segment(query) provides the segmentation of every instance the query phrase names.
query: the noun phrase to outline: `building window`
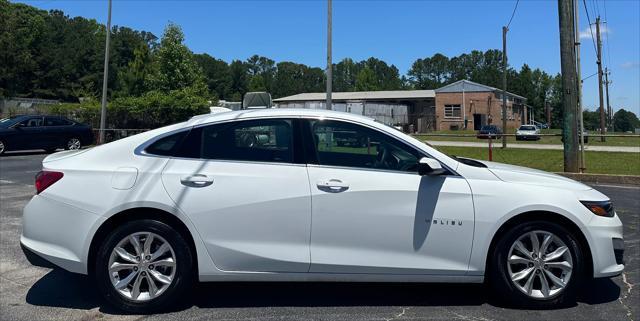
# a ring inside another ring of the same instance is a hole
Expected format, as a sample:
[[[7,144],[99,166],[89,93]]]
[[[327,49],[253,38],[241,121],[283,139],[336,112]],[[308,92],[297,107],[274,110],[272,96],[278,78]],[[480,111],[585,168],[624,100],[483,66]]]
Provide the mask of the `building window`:
[[[447,118],[461,118],[462,114],[461,109],[461,105],[457,104],[459,105],[445,105],[444,108],[444,117]]]

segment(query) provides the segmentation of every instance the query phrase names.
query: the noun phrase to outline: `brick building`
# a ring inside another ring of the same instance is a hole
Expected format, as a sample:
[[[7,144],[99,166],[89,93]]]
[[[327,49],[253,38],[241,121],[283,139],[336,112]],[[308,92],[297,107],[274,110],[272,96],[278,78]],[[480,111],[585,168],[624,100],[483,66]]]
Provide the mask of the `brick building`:
[[[461,80],[435,90],[435,100],[436,130],[474,129],[479,130],[482,125],[494,124],[502,128],[502,90],[466,80]],[[527,122],[528,109],[526,103],[526,98],[512,93],[507,92],[507,130],[514,129]]]

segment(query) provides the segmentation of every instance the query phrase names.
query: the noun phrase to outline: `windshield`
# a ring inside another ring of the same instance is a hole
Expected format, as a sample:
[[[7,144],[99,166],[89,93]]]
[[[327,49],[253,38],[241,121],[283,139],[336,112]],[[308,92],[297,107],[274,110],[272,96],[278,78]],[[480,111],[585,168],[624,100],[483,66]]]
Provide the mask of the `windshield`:
[[[518,129],[523,130],[536,130],[536,127],[534,126],[522,126]]]
[[[483,130],[494,130],[497,128],[494,126],[484,126],[480,129]]]
[[[14,116],[9,118],[4,118],[0,119],[0,128],[7,128],[13,125],[18,122],[23,118],[19,116]]]

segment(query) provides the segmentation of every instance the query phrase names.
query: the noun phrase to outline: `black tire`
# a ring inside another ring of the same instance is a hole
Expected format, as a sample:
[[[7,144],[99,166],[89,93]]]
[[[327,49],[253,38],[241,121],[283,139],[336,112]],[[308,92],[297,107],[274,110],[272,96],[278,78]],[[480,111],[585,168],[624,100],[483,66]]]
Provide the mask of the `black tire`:
[[[185,299],[187,292],[194,285],[194,261],[192,251],[182,235],[163,222],[149,219],[144,219],[125,223],[119,226],[107,235],[97,253],[94,271],[95,280],[99,290],[108,302],[118,309],[132,313],[148,313],[169,310]],[[158,297],[145,301],[135,301],[125,297],[118,292],[111,283],[108,267],[110,256],[114,248],[121,240],[130,235],[138,232],[152,232],[164,238],[174,250],[176,259],[175,274],[171,284]]]
[[[3,155],[7,149],[7,147],[6,143],[2,140],[0,140],[0,155]]]
[[[489,256],[488,282],[496,298],[503,300],[509,305],[521,308],[528,308],[543,309],[563,307],[575,303],[579,286],[585,278],[585,261],[583,253],[575,236],[569,231],[560,225],[552,222],[544,221],[523,222],[510,229],[498,240],[493,251]],[[565,243],[569,250],[573,261],[573,268],[571,276],[563,291],[552,297],[547,299],[529,297],[515,286],[510,279],[507,264],[507,258],[512,244],[523,235],[532,231],[544,231],[553,233]]]

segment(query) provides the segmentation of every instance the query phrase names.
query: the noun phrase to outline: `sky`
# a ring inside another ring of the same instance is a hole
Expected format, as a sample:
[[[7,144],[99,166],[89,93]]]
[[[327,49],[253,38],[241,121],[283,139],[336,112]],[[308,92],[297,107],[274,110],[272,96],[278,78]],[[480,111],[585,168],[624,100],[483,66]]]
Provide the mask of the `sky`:
[[[206,53],[229,62],[235,59],[243,60],[255,54],[266,56],[277,61],[291,61],[324,68],[326,64],[326,36],[327,4],[325,0],[197,1],[157,0],[153,1],[113,0],[112,24],[148,31],[160,37],[167,22],[174,22],[182,27],[186,37],[186,44],[194,53]],[[437,52],[451,57],[475,50],[502,49],[501,28],[508,23],[516,4],[516,0],[484,1],[443,0],[439,1],[377,1],[333,0],[333,63],[349,57],[355,60],[377,57],[399,68],[401,74],[405,74],[417,58],[430,57]],[[610,101],[614,110],[624,108],[640,115],[640,0],[585,0],[591,24],[595,24],[596,16],[601,15],[603,42],[603,65],[610,70]],[[560,70],[558,3],[554,0],[520,0],[509,29],[507,52],[510,65],[518,70],[524,63],[556,75]],[[581,52],[584,104],[587,110],[598,107],[598,82],[596,62],[595,45],[592,39],[584,3],[580,1]],[[107,14],[107,0],[43,1],[21,1],[42,9],[59,9],[71,16],[84,16],[106,24]]]

